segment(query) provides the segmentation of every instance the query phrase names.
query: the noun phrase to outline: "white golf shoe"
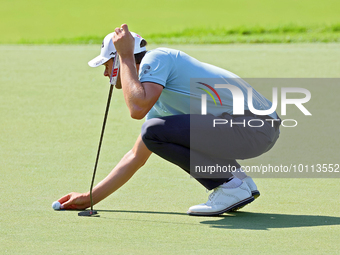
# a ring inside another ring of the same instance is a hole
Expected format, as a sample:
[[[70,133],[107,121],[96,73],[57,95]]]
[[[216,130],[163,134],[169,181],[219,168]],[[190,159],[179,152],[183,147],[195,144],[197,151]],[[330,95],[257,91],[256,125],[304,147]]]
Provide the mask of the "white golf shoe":
[[[246,183],[250,189],[255,199],[259,197],[260,196],[260,192],[259,192],[255,183],[251,177],[247,176],[247,177],[242,180],[242,181]]]
[[[255,183],[251,177],[248,176],[242,180],[244,184],[245,182],[251,191],[252,195],[254,198],[255,199],[259,197],[260,196],[260,192],[259,192]],[[237,207],[235,207],[231,210],[229,211],[235,212],[233,211],[237,211],[245,206],[247,204],[242,205]]]
[[[242,182],[240,186],[236,188],[223,188],[220,186],[214,189],[214,191],[210,194],[207,202],[203,204],[196,205],[189,208],[187,214],[191,215],[202,216],[212,216],[222,214],[230,211],[234,209],[234,208],[238,208],[254,201],[254,197],[252,195],[251,191],[246,183]]]

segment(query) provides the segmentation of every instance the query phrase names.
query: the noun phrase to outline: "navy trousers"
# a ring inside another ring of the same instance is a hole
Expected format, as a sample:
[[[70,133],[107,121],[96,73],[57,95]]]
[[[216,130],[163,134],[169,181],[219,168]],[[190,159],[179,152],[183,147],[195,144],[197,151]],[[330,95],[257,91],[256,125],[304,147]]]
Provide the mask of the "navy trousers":
[[[248,121],[256,118],[256,116],[236,116],[224,114],[220,117],[216,117],[212,115],[199,115],[187,114],[185,115],[176,115],[159,118],[154,118],[147,121],[143,124],[141,133],[143,141],[149,150],[163,158],[175,164],[183,169],[190,174],[205,187],[210,190],[215,188],[227,181],[232,177],[232,172],[225,172],[217,174],[201,173],[196,173],[197,166],[229,166],[230,169],[235,169],[240,167],[236,160],[256,157],[264,153],[273,147],[279,136],[279,122],[274,122],[262,121],[262,126],[260,121]],[[221,119],[225,120],[226,124],[217,124],[213,127],[214,119]]]

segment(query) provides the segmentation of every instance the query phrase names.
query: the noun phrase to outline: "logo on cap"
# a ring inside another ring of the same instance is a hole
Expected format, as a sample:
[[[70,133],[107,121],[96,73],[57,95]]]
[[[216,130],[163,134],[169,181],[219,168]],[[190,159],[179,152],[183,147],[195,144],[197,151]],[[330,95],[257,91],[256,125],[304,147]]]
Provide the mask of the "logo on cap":
[[[101,65],[102,64],[104,60],[102,59],[101,59],[95,63],[95,66]]]
[[[101,48],[104,48],[104,40],[103,40]]]

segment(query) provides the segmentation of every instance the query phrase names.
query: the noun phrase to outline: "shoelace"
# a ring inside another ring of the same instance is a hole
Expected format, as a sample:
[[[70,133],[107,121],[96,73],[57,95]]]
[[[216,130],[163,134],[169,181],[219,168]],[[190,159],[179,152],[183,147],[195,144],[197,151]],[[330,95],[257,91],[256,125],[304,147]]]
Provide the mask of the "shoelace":
[[[212,201],[212,200],[216,194],[216,191],[220,188],[216,188],[212,190],[214,191],[209,195],[208,200],[211,201]]]

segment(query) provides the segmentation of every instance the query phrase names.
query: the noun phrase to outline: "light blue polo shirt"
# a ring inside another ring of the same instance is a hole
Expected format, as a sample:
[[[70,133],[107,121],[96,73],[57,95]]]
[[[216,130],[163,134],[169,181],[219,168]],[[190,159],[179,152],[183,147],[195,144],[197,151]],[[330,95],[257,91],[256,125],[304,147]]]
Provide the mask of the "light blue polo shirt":
[[[249,110],[247,101],[248,93],[247,88],[251,88],[251,86],[235,74],[226,70],[206,63],[201,62],[181,51],[167,48],[158,48],[154,50],[148,51],[142,60],[139,71],[139,78],[140,82],[152,82],[162,85],[164,88],[158,100],[146,116],[147,119],[183,114],[201,114],[201,98],[202,94],[207,94],[207,113],[215,116],[219,116],[225,112],[233,115],[233,97],[231,91],[225,88],[215,88],[215,84],[228,84],[236,86],[243,92],[244,98],[244,110]],[[271,108],[272,104],[269,100],[253,89],[253,105],[256,110],[266,110]],[[273,118],[278,118],[275,112],[269,115]]]

